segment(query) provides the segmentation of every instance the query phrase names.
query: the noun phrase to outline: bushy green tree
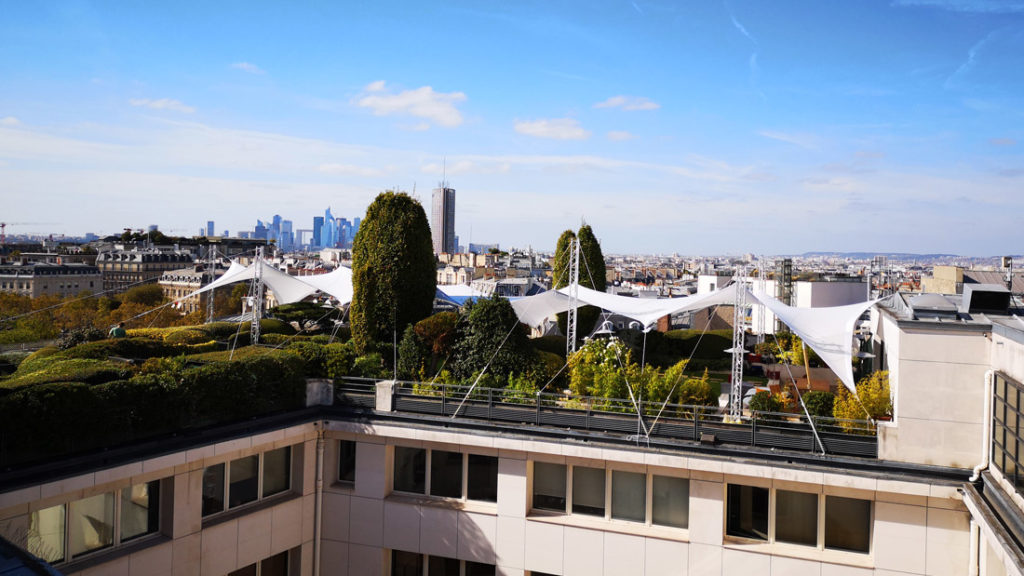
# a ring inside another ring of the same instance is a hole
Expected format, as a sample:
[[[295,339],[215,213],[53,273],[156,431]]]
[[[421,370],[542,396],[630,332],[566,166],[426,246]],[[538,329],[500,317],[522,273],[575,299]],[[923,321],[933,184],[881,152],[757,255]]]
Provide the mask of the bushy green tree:
[[[834,407],[835,397],[831,392],[823,391],[809,391],[803,395],[803,400],[808,412],[811,416],[824,417],[832,417]]]
[[[833,417],[850,420],[865,420],[869,414],[872,419],[892,417],[893,408],[889,384],[888,371],[877,371],[861,379],[856,385],[856,396],[847,390],[845,386],[839,385],[838,394],[834,402]],[[849,431],[853,431],[856,425],[844,422],[839,424]]]
[[[603,253],[599,243],[590,226],[585,224],[575,233],[571,230],[564,231],[558,240],[553,261],[553,287],[557,289],[568,285],[570,280],[569,263],[571,259],[571,251],[572,242],[578,239],[580,246],[579,285],[603,292],[606,288],[606,269]],[[593,306],[582,306],[577,311],[577,337],[581,339],[587,336],[593,330],[600,315],[600,309]],[[558,317],[558,325],[563,334],[567,331],[567,313],[560,313]]]
[[[351,306],[352,338],[358,352],[364,354],[375,349],[380,341],[390,340],[394,330],[417,322],[431,314],[436,289],[436,270],[428,221],[420,203],[404,193],[388,191],[380,194],[368,208],[353,244],[353,298]]]
[[[503,385],[511,374],[534,374],[540,372],[538,358],[529,340],[526,329],[519,321],[512,306],[506,299],[496,296],[480,300],[467,306],[468,310],[466,324],[454,346],[453,353],[452,371],[456,378],[468,379],[490,362],[487,373],[492,374],[497,382]]]

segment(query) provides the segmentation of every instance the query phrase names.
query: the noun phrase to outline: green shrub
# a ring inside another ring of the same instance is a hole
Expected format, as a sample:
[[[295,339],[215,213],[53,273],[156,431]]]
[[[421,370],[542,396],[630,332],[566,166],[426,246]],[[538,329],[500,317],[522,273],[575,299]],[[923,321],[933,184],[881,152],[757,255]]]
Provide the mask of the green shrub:
[[[550,335],[548,336],[543,336],[531,339],[531,342],[536,350],[555,354],[561,356],[564,362],[566,351],[566,337],[559,335]]]
[[[237,333],[249,331],[249,323],[245,323],[240,326],[239,323],[225,322],[213,322],[203,325],[204,330],[211,334],[216,338],[221,339],[225,339]]]
[[[356,358],[356,353],[350,341],[345,343],[336,343],[325,345],[326,357],[326,368],[328,377],[334,379],[341,378],[345,376],[354,375],[354,369]]]
[[[175,345],[142,337],[133,338],[117,338],[85,343],[63,352],[62,356],[69,358],[80,358],[105,359],[112,356],[139,359],[161,356],[173,355],[181,349]]]
[[[127,364],[105,360],[77,358],[59,358],[50,362],[42,369],[30,372],[19,370],[16,374],[2,382],[3,387],[12,389],[59,382],[82,382],[88,384],[97,384],[131,377],[134,372],[131,366]]]
[[[205,330],[193,327],[181,329],[169,332],[164,337],[164,341],[170,344],[198,344],[207,342],[213,339],[212,334]]]
[[[385,368],[382,359],[381,354],[375,352],[355,358],[352,368],[352,375],[359,377],[372,378],[388,378],[390,375]]]
[[[261,334],[260,339],[261,344],[276,346],[282,345],[296,340],[297,336],[290,336],[282,334],[271,333],[267,334]]]
[[[59,349],[52,346],[42,348],[28,355],[19,365],[16,374],[36,371],[45,368],[51,361],[50,357],[60,352]]]
[[[834,405],[835,397],[831,392],[823,391],[810,391],[803,394],[803,400],[808,412],[811,416],[824,417],[832,417]]]
[[[86,342],[96,341],[104,339],[107,336],[100,330],[91,326],[89,327],[73,329],[62,334],[58,340],[57,347],[61,350],[66,350]]]
[[[783,402],[776,396],[767,391],[762,390],[755,393],[749,402],[749,407],[752,412],[771,412],[775,413],[783,411]]]

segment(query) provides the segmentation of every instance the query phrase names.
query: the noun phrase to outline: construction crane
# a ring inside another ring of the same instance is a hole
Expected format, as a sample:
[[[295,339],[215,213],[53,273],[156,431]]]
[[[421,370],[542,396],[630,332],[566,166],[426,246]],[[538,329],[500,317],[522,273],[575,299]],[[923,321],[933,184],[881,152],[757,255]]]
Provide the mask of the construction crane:
[[[0,245],[5,244],[6,242],[6,228],[9,224],[11,226],[34,225],[51,225],[55,223],[24,222],[0,222]]]

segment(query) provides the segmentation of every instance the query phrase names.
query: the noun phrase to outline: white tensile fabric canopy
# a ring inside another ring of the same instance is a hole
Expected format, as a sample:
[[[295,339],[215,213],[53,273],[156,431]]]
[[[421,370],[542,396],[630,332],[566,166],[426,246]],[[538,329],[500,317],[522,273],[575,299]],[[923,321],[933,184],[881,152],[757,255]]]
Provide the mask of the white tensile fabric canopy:
[[[645,329],[651,326],[664,316],[677,313],[696,310],[716,305],[732,303],[735,299],[735,286],[731,285],[723,289],[704,295],[665,299],[643,299],[604,293],[578,285],[577,299],[581,305],[593,305],[613,313],[637,320]],[[551,315],[567,311],[570,307],[569,287],[564,287],[556,291],[550,291],[511,302],[521,322],[531,326],[538,326]]]
[[[341,305],[351,302],[353,295],[352,269],[342,266],[338,266],[335,270],[329,273],[325,274],[297,277],[298,279],[331,296],[338,300]]]
[[[768,308],[809,346],[832,369],[843,384],[855,393],[855,386],[851,364],[853,336],[857,319],[877,301],[868,301],[851,305],[822,308],[797,308],[786,305],[765,293],[747,292]],[[603,293],[581,286],[577,287],[579,305],[594,305],[612,313],[635,319],[647,329],[665,315],[701,309],[717,305],[732,305],[735,301],[737,285],[734,283],[723,289],[703,295],[669,299],[641,299]],[[531,326],[539,326],[546,318],[570,309],[568,287],[517,300],[512,305],[520,321]]]
[[[878,300],[873,300],[850,305],[818,308],[798,308],[789,306],[763,292],[756,291],[751,294],[769,309],[810,347],[830,367],[840,380],[851,392],[856,393],[851,362],[854,333],[857,321],[865,311],[875,304]]]
[[[279,304],[286,304],[299,301],[319,290],[336,298],[343,304],[350,302],[352,298],[351,270],[342,266],[328,274],[302,277],[295,277],[279,270],[264,259],[261,263],[263,282],[270,288]],[[233,261],[227,272],[214,282],[179,299],[178,301],[236,282],[251,280],[256,276],[257,262],[245,267]]]

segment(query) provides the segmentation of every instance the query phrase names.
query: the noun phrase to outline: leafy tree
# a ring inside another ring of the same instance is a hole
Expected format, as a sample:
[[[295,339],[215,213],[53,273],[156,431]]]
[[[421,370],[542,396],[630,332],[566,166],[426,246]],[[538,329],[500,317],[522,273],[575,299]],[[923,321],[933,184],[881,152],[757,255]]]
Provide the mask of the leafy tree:
[[[865,420],[865,410],[874,419],[891,417],[893,409],[888,377],[888,371],[878,371],[861,379],[856,385],[856,397],[843,386],[839,386],[839,392],[834,404],[833,415],[836,418],[854,420]],[[849,431],[854,427],[851,423],[839,423]]]
[[[831,417],[833,413],[835,397],[831,392],[823,391],[809,391],[803,395],[803,400],[809,414],[813,417]]]
[[[506,299],[495,295],[490,298],[480,300],[467,306],[467,323],[453,349],[452,371],[456,378],[468,379],[490,362],[487,374],[492,374],[496,381],[503,386],[510,374],[533,374],[541,372],[538,358],[529,340],[526,329],[519,321],[512,306]]]
[[[405,380],[412,380],[417,379],[428,355],[425,345],[421,342],[412,326],[407,326],[399,345],[398,352],[398,378]]]
[[[353,244],[353,298],[351,306],[352,338],[358,352],[365,353],[376,348],[377,343],[389,339],[394,330],[417,322],[430,314],[436,290],[436,271],[429,226],[424,210],[418,201],[403,193],[387,191],[378,196],[368,209]]]
[[[152,308],[161,304],[164,302],[164,295],[161,286],[157,284],[145,284],[130,288],[121,294],[120,297],[122,304],[133,303]]]
[[[580,246],[579,285],[603,292],[606,288],[606,269],[603,253],[599,243],[590,226],[585,223],[576,234],[571,230],[564,231],[558,240],[553,261],[553,286],[557,289],[568,285],[570,280],[569,263],[571,259],[571,248],[573,240],[578,239]],[[582,306],[577,313],[577,336],[582,339],[592,331],[600,314],[600,309],[593,306]],[[558,326],[564,335],[567,329],[567,313],[562,313],[558,315]]]
[[[752,412],[770,412],[775,413],[783,411],[784,403],[777,396],[768,391],[761,390],[755,393],[750,400],[749,407]]]

